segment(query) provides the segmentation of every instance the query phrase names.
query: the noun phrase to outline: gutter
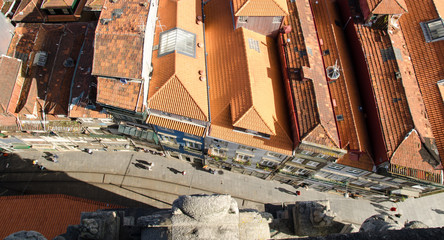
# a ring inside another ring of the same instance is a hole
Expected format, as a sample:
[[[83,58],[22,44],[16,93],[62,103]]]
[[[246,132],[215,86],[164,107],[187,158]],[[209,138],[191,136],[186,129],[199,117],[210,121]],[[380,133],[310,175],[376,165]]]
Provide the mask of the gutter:
[[[208,121],[210,125],[208,127],[210,126],[211,124],[211,117],[210,98],[209,88],[210,89],[209,83],[208,72],[207,53],[206,46],[205,27],[205,20],[204,7],[209,1],[204,2],[203,0],[202,0],[201,4],[202,16],[203,33],[204,43],[205,61],[205,70],[206,76],[207,94],[208,113]],[[209,128],[208,128],[207,135],[209,134]]]

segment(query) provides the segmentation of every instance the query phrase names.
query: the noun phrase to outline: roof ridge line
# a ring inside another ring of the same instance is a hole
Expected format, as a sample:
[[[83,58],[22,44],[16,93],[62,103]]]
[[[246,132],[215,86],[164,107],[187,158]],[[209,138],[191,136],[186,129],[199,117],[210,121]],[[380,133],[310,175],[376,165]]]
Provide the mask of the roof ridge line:
[[[289,15],[289,11],[288,13],[280,6],[281,5],[277,3],[276,0],[272,0],[278,7],[279,8],[280,8],[285,15]]]
[[[406,9],[400,4],[398,0],[394,0],[404,11],[408,12],[408,9]]]
[[[238,13],[243,10],[244,7],[249,4],[251,0],[246,0],[243,5],[239,8],[238,9],[234,14],[234,16],[237,16],[237,12]]]
[[[293,142],[293,140],[287,133],[280,123],[280,122],[276,120],[275,116],[272,116],[272,117],[275,122],[279,127],[285,134],[286,137],[292,142]]]

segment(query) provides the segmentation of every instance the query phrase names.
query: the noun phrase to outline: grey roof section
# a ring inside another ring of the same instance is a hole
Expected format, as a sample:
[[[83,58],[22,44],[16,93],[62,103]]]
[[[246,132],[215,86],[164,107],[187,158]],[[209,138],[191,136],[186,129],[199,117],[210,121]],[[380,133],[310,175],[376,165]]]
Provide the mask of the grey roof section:
[[[0,13],[0,56],[4,54],[6,55],[7,51],[14,33],[14,27],[3,14]]]

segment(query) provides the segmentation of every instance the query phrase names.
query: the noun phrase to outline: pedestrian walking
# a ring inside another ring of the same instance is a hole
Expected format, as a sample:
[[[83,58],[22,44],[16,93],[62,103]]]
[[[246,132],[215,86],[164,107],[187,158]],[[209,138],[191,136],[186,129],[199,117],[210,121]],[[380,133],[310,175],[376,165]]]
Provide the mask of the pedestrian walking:
[[[182,171],[181,173],[182,175],[186,175],[186,171]]]
[[[38,165],[38,160],[33,160],[32,164],[33,162],[33,165]]]

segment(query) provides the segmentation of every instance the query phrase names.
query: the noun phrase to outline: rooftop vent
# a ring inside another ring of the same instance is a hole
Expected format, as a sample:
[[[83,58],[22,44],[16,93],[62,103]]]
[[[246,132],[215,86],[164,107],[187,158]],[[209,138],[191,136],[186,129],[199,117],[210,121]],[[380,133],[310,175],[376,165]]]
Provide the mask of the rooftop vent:
[[[74,65],[74,60],[70,57],[66,59],[63,64],[65,68],[66,67],[74,67],[75,63]]]
[[[102,18],[101,20],[100,18],[100,23],[104,25],[107,25],[111,20],[112,22],[112,18]]]
[[[33,65],[41,66],[42,67],[46,65],[47,57],[48,56],[47,52],[41,51],[40,51],[36,53],[33,63]]]
[[[123,78],[120,78],[120,82],[123,84],[127,84],[128,83],[127,79]]]
[[[327,67],[326,71],[327,75],[328,78],[334,80],[338,79],[340,77],[340,73],[338,63],[337,65],[337,61],[336,59],[335,65]]]
[[[123,9],[116,9],[112,11],[112,19],[115,19],[120,18],[123,13]]]

